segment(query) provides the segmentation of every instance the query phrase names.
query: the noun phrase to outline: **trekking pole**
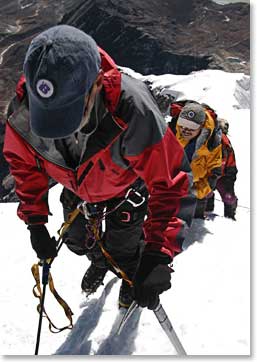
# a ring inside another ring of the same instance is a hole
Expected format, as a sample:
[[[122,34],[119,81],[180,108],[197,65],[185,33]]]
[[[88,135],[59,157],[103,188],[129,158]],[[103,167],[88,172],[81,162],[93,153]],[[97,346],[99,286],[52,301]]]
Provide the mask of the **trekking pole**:
[[[38,327],[37,336],[36,342],[35,355],[38,355],[39,346],[41,333],[42,323],[43,314],[44,308],[44,303],[46,291],[46,287],[48,283],[50,268],[54,258],[50,258],[39,262],[38,265],[43,265],[42,272],[42,282],[43,288],[42,295],[40,298],[40,307],[39,305],[40,310]],[[57,241],[56,242],[57,252],[57,256],[64,242],[63,237],[64,234],[68,229],[77,216],[80,212],[79,208],[76,208],[69,216],[67,221],[62,225],[60,230],[59,231],[59,237]]]
[[[35,353],[35,355],[38,355],[39,346],[41,333],[42,322],[44,307],[44,303],[46,291],[46,287],[48,283],[48,279],[50,267],[50,262],[49,262],[46,260],[43,261],[42,280],[43,289],[42,296],[40,302],[40,311],[38,327],[36,344]]]
[[[42,283],[43,287],[42,296],[40,300],[40,310],[38,326],[36,343],[35,354],[36,355],[38,355],[39,346],[40,342],[41,332],[43,315],[44,307],[44,303],[46,291],[46,287],[48,283],[49,273],[51,265],[54,259],[55,258],[50,258],[46,260],[43,260],[42,275]],[[63,241],[61,236],[60,236],[57,242],[57,255],[63,244]]]

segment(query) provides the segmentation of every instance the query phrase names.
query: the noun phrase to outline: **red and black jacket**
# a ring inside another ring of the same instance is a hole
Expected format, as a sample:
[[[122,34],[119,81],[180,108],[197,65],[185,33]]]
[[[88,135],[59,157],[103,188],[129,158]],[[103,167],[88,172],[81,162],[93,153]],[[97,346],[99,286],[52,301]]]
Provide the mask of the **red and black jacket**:
[[[144,226],[146,249],[164,252],[172,257],[182,250],[185,228],[190,225],[194,211],[195,199],[191,191],[192,181],[191,170],[182,148],[166,124],[152,96],[144,83],[119,72],[112,60],[104,51],[100,50],[104,75],[103,91],[99,95],[91,116],[89,125],[96,128],[95,133],[79,132],[77,149],[72,149],[74,135],[61,140],[54,140],[40,138],[31,133],[24,76],[20,81],[17,88],[17,96],[13,104],[14,109],[7,123],[4,146],[4,155],[10,166],[10,170],[16,181],[16,192],[20,200],[18,215],[26,223],[45,223],[49,213],[47,199],[49,177],[61,184],[85,201],[95,203],[124,195],[130,186],[140,177],[145,183],[149,193],[149,214]],[[71,162],[70,155],[74,156],[74,163]],[[80,157],[76,162],[76,151]]]
[[[226,177],[231,183],[233,185],[236,180],[238,171],[237,169],[235,155],[234,150],[229,139],[226,134],[222,133],[222,177]]]

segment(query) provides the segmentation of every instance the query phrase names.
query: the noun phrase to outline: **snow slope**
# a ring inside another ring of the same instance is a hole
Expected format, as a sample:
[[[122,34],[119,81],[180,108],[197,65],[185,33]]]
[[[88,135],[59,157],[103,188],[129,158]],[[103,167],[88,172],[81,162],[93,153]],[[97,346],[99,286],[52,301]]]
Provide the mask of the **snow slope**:
[[[212,70],[207,70],[184,76],[167,75],[147,77],[154,81],[154,86],[163,85],[169,93],[176,91],[180,98],[185,97],[208,103],[215,108],[221,117],[227,117],[230,123],[230,139],[235,149],[239,171],[236,189],[239,204],[236,223],[223,217],[223,206],[217,193],[215,211],[207,220],[195,220],[184,244],[184,252],[175,258],[174,263],[175,272],[172,276],[172,288],[161,296],[161,301],[184,347],[189,355],[221,356],[234,355],[248,356],[250,353],[250,110],[245,105],[250,102],[250,96],[246,86],[237,91],[244,74],[233,74]],[[89,263],[86,258],[74,255],[64,246],[52,266],[52,273],[57,291],[67,301],[74,313],[74,330],[55,334],[49,333],[47,320],[43,320],[39,355],[176,355],[175,351],[151,311],[139,309],[125,327],[120,336],[115,334],[122,312],[117,309],[117,301],[120,282],[109,272],[106,278],[105,285],[87,300],[80,290],[81,279]],[[0,347],[3,355],[34,355],[38,318],[36,308],[37,302],[32,293],[33,280],[30,270],[31,265],[36,261],[35,255],[30,246],[29,235],[24,224],[16,216],[17,204],[0,204],[2,256],[1,291],[1,332]],[[62,211],[58,198],[62,187],[56,186],[50,191],[50,208],[53,214],[48,224],[50,232],[55,235],[62,222]],[[60,326],[66,325],[66,320],[61,309],[47,292],[46,308],[55,323]],[[139,75],[129,70],[135,77],[146,78]],[[249,82],[249,77],[244,77],[244,84]]]

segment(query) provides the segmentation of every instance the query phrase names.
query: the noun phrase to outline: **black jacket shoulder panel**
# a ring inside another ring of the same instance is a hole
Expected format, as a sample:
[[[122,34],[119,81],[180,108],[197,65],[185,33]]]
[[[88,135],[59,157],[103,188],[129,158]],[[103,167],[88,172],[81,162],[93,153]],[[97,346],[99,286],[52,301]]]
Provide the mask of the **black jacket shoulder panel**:
[[[167,129],[167,125],[162,114],[161,113],[157,104],[146,84],[140,81],[122,73],[121,92],[120,98],[115,115],[121,118],[128,124],[128,128],[122,137],[123,141],[121,145],[122,149],[121,151],[124,156],[132,156],[137,155],[144,151],[145,148],[153,145],[161,141]]]

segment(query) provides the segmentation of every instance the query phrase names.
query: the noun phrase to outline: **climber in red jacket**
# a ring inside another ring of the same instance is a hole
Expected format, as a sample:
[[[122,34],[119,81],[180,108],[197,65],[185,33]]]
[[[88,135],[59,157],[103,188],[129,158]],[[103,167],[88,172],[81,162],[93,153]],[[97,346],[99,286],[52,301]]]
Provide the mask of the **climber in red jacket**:
[[[93,293],[102,282],[107,271],[113,269],[113,264],[103,254],[103,249],[133,283],[133,288],[123,279],[120,292],[120,306],[128,306],[134,298],[140,306],[154,309],[159,301],[159,294],[170,288],[170,264],[175,255],[181,252],[185,231],[190,224],[194,212],[195,198],[191,191],[192,182],[191,171],[183,150],[166,124],[156,104],[144,83],[120,72],[113,61],[103,50],[99,49],[92,38],[78,29],[65,25],[60,25],[43,32],[33,39],[26,54],[24,65],[24,74],[17,87],[17,95],[10,106],[4,145],[4,153],[16,182],[16,192],[19,198],[18,216],[28,225],[33,247],[40,259],[56,257],[56,243],[50,236],[45,225],[50,215],[47,198],[50,178],[64,186],[61,197],[65,217],[82,202],[87,211],[85,216],[80,214],[65,235],[64,241],[71,250],[80,255],[87,255],[92,262],[82,281],[82,290]],[[89,220],[92,215],[105,219],[106,229],[102,232],[100,220],[98,224],[101,239],[101,248],[94,238]]]

